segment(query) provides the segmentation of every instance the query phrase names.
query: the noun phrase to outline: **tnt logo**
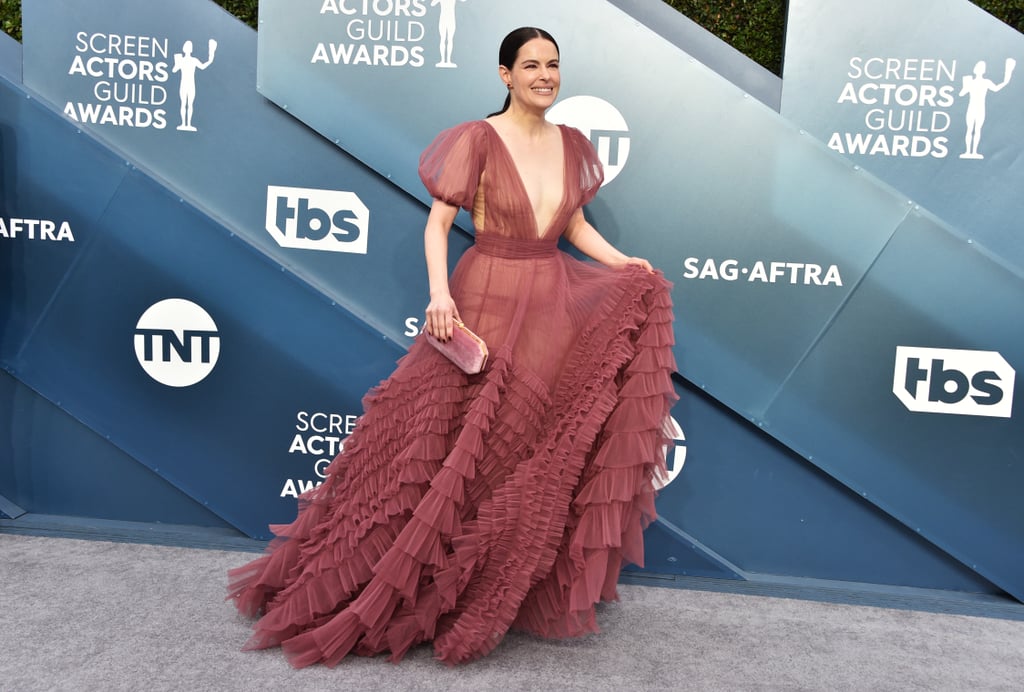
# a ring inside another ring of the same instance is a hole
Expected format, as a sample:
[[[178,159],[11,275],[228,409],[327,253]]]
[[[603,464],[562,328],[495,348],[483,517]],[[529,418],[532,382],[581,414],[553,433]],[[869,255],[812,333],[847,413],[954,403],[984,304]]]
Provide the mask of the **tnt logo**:
[[[918,412],[1011,418],[1012,410],[1015,371],[999,353],[992,351],[981,351],[908,347],[898,346],[892,390],[908,410]]]
[[[609,103],[597,97],[583,95],[568,98],[559,102],[550,109],[547,115],[549,121],[558,124],[566,124],[578,129],[591,140],[604,167],[605,176],[604,184],[608,184],[624,169],[630,153],[630,141],[628,125],[619,111]]]
[[[216,325],[211,317],[204,309],[192,302],[181,299],[167,299],[153,305],[143,313],[136,326],[134,340],[135,352],[141,366],[154,380],[170,387],[188,387],[201,381],[211,373],[217,362],[220,351],[220,339]]]
[[[687,450],[685,442],[685,435],[679,423],[674,417],[669,417],[670,432],[674,441],[665,445],[666,463],[668,476],[663,482],[656,479],[654,485],[656,490],[662,490],[675,480],[681,472],[685,462]]]
[[[279,245],[286,248],[366,254],[369,223],[369,211],[356,194],[349,192],[274,186],[268,186],[266,217],[266,229]]]

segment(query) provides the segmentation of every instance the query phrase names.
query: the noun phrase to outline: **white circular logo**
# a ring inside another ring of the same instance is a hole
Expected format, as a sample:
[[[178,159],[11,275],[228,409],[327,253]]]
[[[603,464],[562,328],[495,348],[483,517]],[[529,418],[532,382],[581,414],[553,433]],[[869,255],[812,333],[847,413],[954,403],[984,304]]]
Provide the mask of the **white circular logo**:
[[[565,124],[579,129],[593,144],[604,167],[605,178],[604,184],[611,182],[624,168],[628,160],[630,149],[629,127],[621,114],[612,104],[597,97],[582,95],[565,99],[554,105],[547,114],[547,120],[556,124]]]
[[[211,373],[217,362],[220,350],[220,339],[215,322],[202,307],[183,299],[167,299],[155,304],[145,311],[138,321],[135,331],[134,344],[138,361],[147,374],[158,382],[171,387],[188,387],[201,381]]]
[[[684,432],[675,417],[670,417],[671,432],[674,441],[665,445],[666,464],[669,476],[662,482],[656,478],[654,484],[656,490],[661,490],[666,487],[678,477],[684,465],[687,451]]]

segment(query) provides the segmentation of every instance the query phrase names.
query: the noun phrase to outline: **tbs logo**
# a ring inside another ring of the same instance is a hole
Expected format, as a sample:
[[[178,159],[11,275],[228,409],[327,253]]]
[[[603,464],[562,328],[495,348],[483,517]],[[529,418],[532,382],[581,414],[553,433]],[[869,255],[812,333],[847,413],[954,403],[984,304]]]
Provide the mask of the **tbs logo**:
[[[369,211],[356,194],[351,192],[272,186],[268,186],[266,216],[266,229],[278,244],[285,248],[366,254],[369,222]]]
[[[1010,418],[1012,411],[1015,371],[999,353],[992,351],[981,351],[908,347],[898,346],[892,390],[908,410],[918,412]]]

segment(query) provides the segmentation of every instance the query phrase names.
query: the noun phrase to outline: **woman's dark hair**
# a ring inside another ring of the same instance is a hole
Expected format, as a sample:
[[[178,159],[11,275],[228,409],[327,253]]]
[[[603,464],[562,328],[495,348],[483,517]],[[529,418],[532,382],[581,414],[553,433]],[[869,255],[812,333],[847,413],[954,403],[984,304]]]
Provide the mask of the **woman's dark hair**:
[[[511,70],[518,56],[518,52],[523,45],[533,39],[541,38],[551,42],[559,53],[558,44],[549,32],[536,27],[521,27],[509,33],[502,42],[499,49],[498,64]],[[486,117],[491,117],[505,112],[511,104],[511,94],[508,93],[503,106],[499,111],[490,114]]]

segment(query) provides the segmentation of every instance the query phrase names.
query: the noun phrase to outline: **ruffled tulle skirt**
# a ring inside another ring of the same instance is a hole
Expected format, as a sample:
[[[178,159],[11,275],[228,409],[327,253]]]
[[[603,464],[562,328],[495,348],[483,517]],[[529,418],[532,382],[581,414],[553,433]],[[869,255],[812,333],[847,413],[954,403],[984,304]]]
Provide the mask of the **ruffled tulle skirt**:
[[[331,466],[325,483],[300,497],[298,517],[292,524],[271,527],[277,537],[264,556],[230,572],[229,595],[243,614],[260,617],[246,649],[281,646],[293,665],[336,664],[348,654],[371,655],[387,652],[397,661],[416,644],[432,640],[437,658],[452,665],[490,653],[511,627],[547,637],[569,637],[597,631],[595,603],[616,598],[616,584],[623,562],[643,563],[642,530],[654,517],[654,481],[664,473],[668,412],[674,400],[672,311],[667,281],[634,268],[620,275],[574,340],[555,382],[549,384],[519,364],[510,345],[499,345],[481,374],[467,377],[419,338],[391,376],[367,395],[359,425]]]

